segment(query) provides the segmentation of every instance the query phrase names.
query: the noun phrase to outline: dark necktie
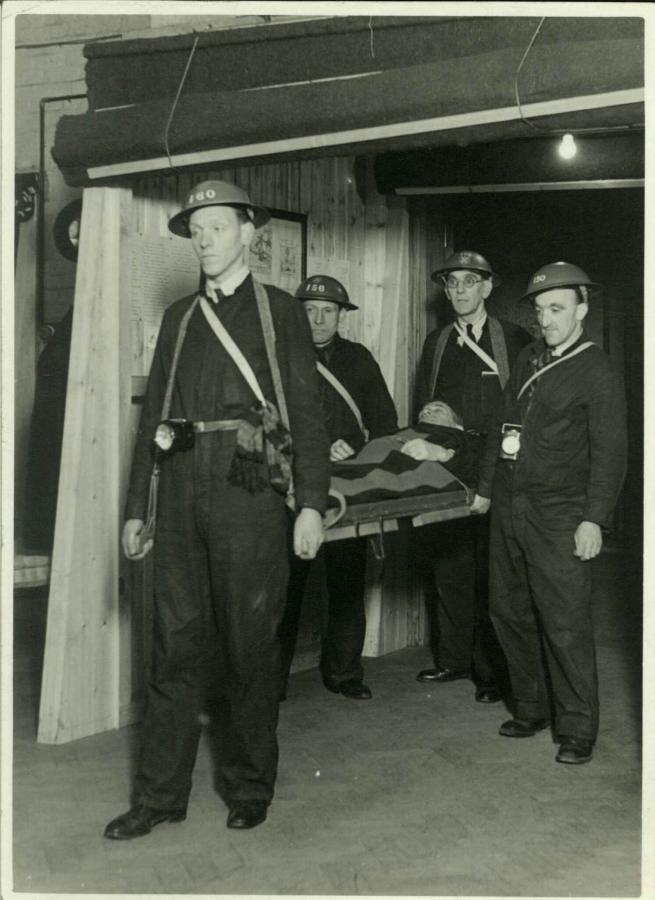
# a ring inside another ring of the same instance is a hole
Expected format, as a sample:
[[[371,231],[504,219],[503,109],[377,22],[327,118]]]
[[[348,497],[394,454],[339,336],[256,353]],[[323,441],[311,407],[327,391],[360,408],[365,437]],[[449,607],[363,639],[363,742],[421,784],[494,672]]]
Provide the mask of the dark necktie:
[[[537,369],[539,370],[543,368],[549,364],[552,360],[552,350],[547,347],[542,352],[539,356],[537,362]]]
[[[326,367],[328,367],[329,355],[327,349],[320,347],[316,348],[319,361]]]
[[[212,306],[217,306],[226,296],[220,288],[213,289],[213,294],[206,289],[205,290],[205,296],[210,302]]]
[[[477,341],[474,335],[473,327],[474,327],[472,323],[468,323],[467,322],[466,327],[467,336],[472,342],[477,343]]]

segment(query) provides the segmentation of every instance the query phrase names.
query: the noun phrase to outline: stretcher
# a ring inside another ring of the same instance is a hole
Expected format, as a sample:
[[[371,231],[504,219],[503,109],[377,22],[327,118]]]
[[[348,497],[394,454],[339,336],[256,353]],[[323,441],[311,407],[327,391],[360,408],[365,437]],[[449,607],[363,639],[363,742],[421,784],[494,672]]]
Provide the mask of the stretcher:
[[[330,524],[325,533],[325,542],[357,537],[381,535],[399,530],[401,520],[416,527],[468,516],[474,492],[440,463],[415,461],[399,452],[398,439],[392,436],[371,441],[355,458],[334,465],[331,481],[331,495],[336,498],[340,508],[327,518]],[[413,437],[409,430],[403,433],[403,442]]]

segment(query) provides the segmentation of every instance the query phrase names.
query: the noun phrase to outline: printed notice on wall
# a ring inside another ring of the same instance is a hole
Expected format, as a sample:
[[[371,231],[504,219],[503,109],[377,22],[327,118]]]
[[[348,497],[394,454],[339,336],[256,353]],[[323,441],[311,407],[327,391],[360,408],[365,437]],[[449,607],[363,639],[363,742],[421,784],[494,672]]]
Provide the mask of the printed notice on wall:
[[[272,284],[293,293],[302,279],[302,227],[299,222],[281,219],[274,216],[265,226],[257,231],[250,248],[249,264],[254,277],[260,282]]]
[[[152,238],[134,234],[132,242],[131,283],[131,297],[132,375],[146,375],[150,368],[160,326],[164,312],[171,303],[197,289],[200,275],[199,263],[189,241],[171,236],[167,237]]]

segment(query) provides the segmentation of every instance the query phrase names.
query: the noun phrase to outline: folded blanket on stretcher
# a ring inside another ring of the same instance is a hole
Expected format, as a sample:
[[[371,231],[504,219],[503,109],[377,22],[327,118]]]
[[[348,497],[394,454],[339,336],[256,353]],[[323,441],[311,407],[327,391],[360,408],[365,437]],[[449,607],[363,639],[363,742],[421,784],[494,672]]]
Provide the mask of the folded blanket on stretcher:
[[[332,465],[331,487],[343,495],[348,505],[359,504],[455,491],[461,491],[465,485],[448,469],[456,469],[457,453],[464,445],[463,435],[458,441],[452,434],[453,429],[443,429],[438,434],[439,426],[429,427],[421,424],[420,429],[406,428],[394,435],[373,439],[353,458]],[[437,462],[415,460],[401,452],[402,445],[418,436],[445,445],[448,438],[456,451],[455,457],[447,466]]]

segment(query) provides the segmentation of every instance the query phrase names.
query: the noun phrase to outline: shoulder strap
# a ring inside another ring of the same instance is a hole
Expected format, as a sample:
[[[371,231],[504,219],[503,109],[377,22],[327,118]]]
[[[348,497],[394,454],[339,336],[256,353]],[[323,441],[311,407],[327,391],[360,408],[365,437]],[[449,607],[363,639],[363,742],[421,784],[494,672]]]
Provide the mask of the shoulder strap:
[[[355,417],[361,432],[368,438],[367,432],[364,425],[360,410],[351,394],[343,384],[328,368],[319,361],[317,363],[317,370],[339,394],[346,403]]]
[[[498,368],[498,374],[501,386],[504,389],[509,377],[510,370],[506,343],[504,331],[500,321],[488,315],[487,319],[489,326],[489,330],[493,356]]]
[[[270,307],[268,293],[265,287],[253,278],[253,284],[263,332],[268,360],[272,378],[276,401],[282,423],[288,430],[290,426],[287,405],[275,345],[275,332]]]
[[[250,365],[244,355],[216,315],[212,311],[206,298],[200,295],[199,300],[201,309],[208,323],[223,346],[235,363],[246,381],[258,400],[264,405],[265,399],[255,375]]]
[[[533,373],[522,385],[517,395],[517,401],[521,397],[530,384],[540,377],[555,366],[567,360],[572,358],[581,352],[593,346],[595,342],[587,341],[578,346],[575,350],[556,359],[547,365]]]
[[[433,398],[436,392],[439,371],[442,357],[445,350],[446,344],[454,328],[454,323],[451,323],[444,327],[438,336],[434,355],[431,373],[429,399]]]
[[[175,377],[179,358],[190,318],[198,303],[199,296],[197,296],[184,315],[179,326],[173,358],[167,384],[162,410],[161,420],[165,420],[169,416]]]
[[[499,374],[498,366],[494,359],[488,354],[474,341],[469,337],[465,329],[461,327],[458,323],[454,323],[456,329],[458,333],[458,343],[460,340],[464,344],[481,359],[488,366],[491,371],[497,375]]]

